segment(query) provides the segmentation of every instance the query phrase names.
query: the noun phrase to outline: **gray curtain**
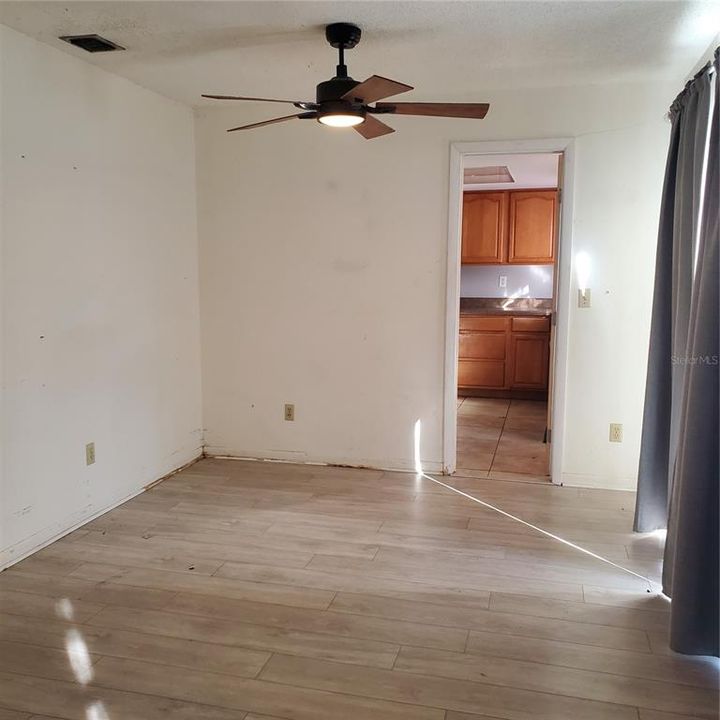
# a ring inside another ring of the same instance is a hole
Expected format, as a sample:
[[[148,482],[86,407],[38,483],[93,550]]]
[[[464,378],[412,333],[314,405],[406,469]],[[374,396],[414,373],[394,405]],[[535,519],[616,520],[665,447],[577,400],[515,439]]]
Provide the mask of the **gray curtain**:
[[[671,108],[672,129],[661,212],[647,382],[634,529],[641,532],[668,527],[663,570],[663,591],[672,598],[670,645],[676,651],[693,654],[719,655],[718,603],[720,482],[719,372],[718,322],[720,261],[718,247],[720,156],[718,150],[718,55],[716,51],[714,74],[707,67],[686,86]],[[707,151],[707,173],[702,184]],[[711,125],[708,148],[708,121]]]

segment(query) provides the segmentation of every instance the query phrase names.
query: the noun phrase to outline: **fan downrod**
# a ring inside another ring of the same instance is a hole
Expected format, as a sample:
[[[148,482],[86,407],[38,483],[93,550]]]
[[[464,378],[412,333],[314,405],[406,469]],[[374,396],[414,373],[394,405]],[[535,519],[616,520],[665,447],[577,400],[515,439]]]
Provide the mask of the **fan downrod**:
[[[358,44],[361,38],[361,30],[358,26],[348,23],[334,23],[326,26],[326,38],[328,42],[333,48],[342,49],[352,49]]]

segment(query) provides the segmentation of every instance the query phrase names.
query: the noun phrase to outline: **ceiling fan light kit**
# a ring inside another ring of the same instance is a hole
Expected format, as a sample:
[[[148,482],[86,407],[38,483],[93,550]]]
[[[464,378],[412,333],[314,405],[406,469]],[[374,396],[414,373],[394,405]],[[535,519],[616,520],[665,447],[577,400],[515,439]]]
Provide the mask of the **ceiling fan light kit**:
[[[356,111],[338,110],[340,111],[318,112],[317,121],[327,126],[343,128],[348,127],[352,127],[360,124],[365,121],[365,117],[362,111]]]
[[[326,39],[331,46],[338,49],[339,57],[335,77],[316,85],[316,102],[310,102],[241,96],[221,95],[202,95],[209,99],[284,103],[293,105],[303,112],[232,128],[228,132],[250,129],[294,119],[315,119],[323,125],[338,128],[352,127],[367,140],[394,132],[393,128],[373,116],[383,114],[397,114],[421,116],[471,118],[480,119],[484,118],[489,108],[488,103],[381,103],[377,101],[412,90],[412,86],[375,75],[362,82],[357,81],[348,75],[344,59],[345,50],[354,48],[361,39],[361,28],[349,23],[335,23],[326,26]]]

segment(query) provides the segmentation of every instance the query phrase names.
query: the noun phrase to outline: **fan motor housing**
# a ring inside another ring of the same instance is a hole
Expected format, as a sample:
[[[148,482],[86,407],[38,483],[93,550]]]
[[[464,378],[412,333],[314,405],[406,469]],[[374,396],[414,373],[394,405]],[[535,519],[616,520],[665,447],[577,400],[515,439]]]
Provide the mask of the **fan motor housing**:
[[[316,86],[316,102],[319,104],[332,101],[339,101],[349,91],[360,83],[349,77],[336,77],[321,83]]]

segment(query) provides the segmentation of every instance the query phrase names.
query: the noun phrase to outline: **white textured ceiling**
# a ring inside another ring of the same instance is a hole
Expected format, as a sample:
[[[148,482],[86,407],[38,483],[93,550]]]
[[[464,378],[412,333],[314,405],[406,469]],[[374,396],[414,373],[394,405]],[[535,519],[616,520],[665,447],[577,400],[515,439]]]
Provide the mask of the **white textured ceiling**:
[[[523,88],[664,78],[670,80],[683,78],[720,29],[719,2],[626,1],[622,2],[590,1],[414,2],[216,2],[212,0],[193,2],[34,2],[0,2],[0,22],[167,96],[192,105],[207,104],[198,97],[204,91],[312,100],[315,84],[334,75],[335,53],[325,42],[323,28],[328,22],[351,21],[363,27],[361,45],[346,54],[351,76],[360,79],[375,73],[414,85],[417,89],[403,99],[461,101],[484,100],[484,91],[502,87]],[[59,35],[97,33],[127,48],[125,52],[91,55],[57,40]]]

